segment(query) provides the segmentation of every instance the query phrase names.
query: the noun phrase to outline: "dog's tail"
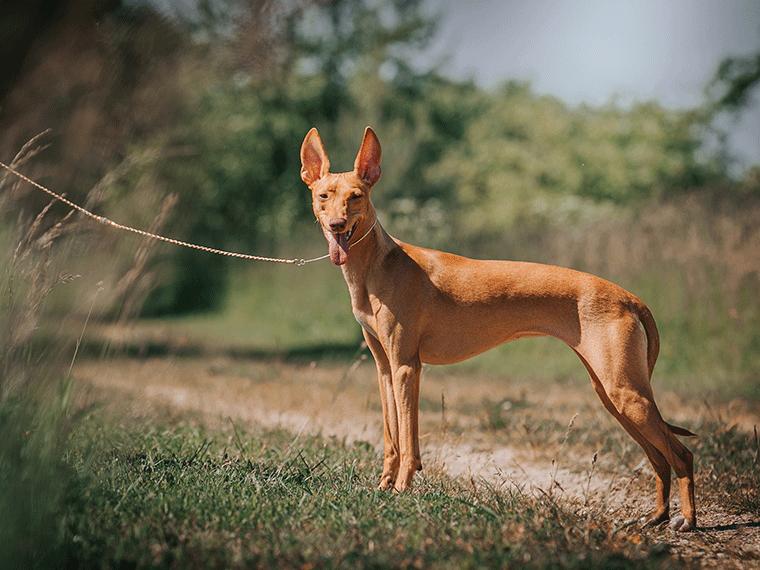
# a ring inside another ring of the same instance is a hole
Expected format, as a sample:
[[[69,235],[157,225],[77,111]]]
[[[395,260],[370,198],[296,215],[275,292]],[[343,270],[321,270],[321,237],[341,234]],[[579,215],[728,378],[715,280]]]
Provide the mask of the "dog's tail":
[[[646,305],[636,298],[634,309],[645,331],[647,338],[647,360],[649,376],[651,378],[659,354],[660,346],[660,340],[658,330],[654,318]]]
[[[666,424],[672,433],[683,436],[688,437],[696,437],[696,434],[682,427],[676,426],[670,424]]]
[[[644,303],[637,299],[638,302],[635,306],[635,310],[644,328],[647,338],[647,358],[648,368],[650,379],[653,372],[654,367],[659,354],[660,342],[658,330],[654,318],[648,308]],[[672,433],[682,436],[689,437],[693,437],[697,435],[684,428],[670,424],[666,424]]]

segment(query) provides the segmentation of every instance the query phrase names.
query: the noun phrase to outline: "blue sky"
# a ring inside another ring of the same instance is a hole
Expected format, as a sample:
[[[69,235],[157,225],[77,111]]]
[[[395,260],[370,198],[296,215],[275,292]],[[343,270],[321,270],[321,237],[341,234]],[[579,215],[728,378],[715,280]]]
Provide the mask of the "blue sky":
[[[444,61],[442,69],[449,76],[459,79],[471,78],[485,87],[492,87],[509,79],[530,80],[536,91],[554,95],[572,105],[584,102],[598,106],[615,97],[622,106],[634,101],[656,100],[669,107],[684,108],[696,106],[706,101],[704,89],[721,60],[729,56],[743,56],[760,51],[760,0],[428,0],[431,11],[439,10],[443,18],[438,38],[427,55],[435,61]],[[737,124],[726,116],[720,125],[731,132],[731,146],[743,160],[743,165],[760,163],[760,89],[756,89],[753,108],[741,114]]]

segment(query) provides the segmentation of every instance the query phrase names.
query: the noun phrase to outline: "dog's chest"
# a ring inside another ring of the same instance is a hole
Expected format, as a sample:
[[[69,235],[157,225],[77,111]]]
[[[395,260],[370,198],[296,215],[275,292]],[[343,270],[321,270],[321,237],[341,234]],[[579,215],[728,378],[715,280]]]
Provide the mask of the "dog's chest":
[[[377,302],[377,298],[368,291],[366,284],[363,278],[349,272],[344,265],[344,276],[348,286],[352,310],[355,319],[365,331],[377,339],[379,339],[376,328],[377,324],[375,307],[372,305]]]

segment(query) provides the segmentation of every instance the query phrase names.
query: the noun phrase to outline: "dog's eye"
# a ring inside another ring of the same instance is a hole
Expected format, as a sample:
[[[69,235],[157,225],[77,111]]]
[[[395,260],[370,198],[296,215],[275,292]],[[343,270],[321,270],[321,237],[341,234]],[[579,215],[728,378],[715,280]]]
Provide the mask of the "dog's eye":
[[[323,193],[319,195],[319,197],[320,199],[325,200],[328,198],[328,194],[327,193]]]
[[[349,200],[356,200],[361,198],[363,196],[360,194],[357,194],[350,196]]]

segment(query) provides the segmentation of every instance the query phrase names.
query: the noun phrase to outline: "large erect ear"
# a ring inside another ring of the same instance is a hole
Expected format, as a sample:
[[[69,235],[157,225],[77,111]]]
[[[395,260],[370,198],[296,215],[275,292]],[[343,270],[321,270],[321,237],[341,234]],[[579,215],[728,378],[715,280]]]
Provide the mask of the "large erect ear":
[[[380,166],[381,156],[381,148],[380,143],[374,131],[368,126],[365,130],[362,144],[354,163],[354,169],[357,175],[364,181],[371,186],[375,184],[380,179],[382,170]]]
[[[318,180],[329,173],[330,163],[324,148],[323,144],[316,128],[312,128],[307,134],[302,144],[300,153],[302,165],[301,174],[301,178],[306,184],[310,186]]]

